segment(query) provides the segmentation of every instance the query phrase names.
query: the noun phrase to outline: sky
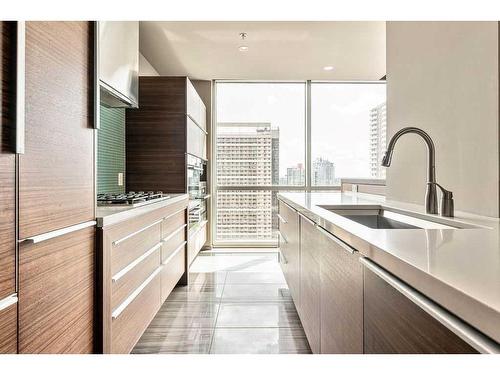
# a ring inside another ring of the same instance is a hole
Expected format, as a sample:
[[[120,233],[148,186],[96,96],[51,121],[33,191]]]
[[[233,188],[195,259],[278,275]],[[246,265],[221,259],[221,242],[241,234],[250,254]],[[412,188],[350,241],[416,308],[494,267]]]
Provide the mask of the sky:
[[[335,177],[369,177],[369,110],[386,101],[386,88],[384,84],[339,84],[313,83],[311,89],[311,151],[313,160],[320,156],[335,163]],[[305,99],[306,87],[305,83],[217,83],[217,122],[269,122],[280,129],[280,177],[286,176],[286,168],[295,166],[299,163],[304,163],[305,156]]]

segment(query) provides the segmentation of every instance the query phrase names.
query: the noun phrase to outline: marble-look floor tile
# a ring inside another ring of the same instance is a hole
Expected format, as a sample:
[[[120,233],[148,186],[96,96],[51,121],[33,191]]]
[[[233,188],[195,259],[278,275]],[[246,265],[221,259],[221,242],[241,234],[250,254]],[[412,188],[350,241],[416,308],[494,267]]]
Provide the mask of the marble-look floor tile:
[[[217,272],[190,272],[189,277],[189,283],[199,285],[199,284],[203,285],[207,285],[224,284],[226,279],[227,273],[226,271],[221,271]]]
[[[219,309],[219,304],[211,302],[179,302],[167,300],[163,305],[150,324],[150,327],[161,328],[167,330],[173,327],[176,328],[209,328],[214,327]]]
[[[222,300],[223,302],[242,301],[255,302],[278,301],[286,301],[293,302],[287,284],[226,284],[223,291]]]
[[[311,351],[303,330],[300,328],[248,328],[244,329],[238,328],[218,328],[215,330],[210,353],[215,354],[309,354]]]
[[[221,298],[224,285],[222,284],[209,285],[197,284],[192,284],[188,286],[181,286],[175,287],[167,299],[167,301],[184,301],[195,302],[204,301],[219,302]]]
[[[225,280],[226,284],[260,284],[264,283],[277,284],[286,284],[286,281],[282,272],[281,271],[277,272],[228,272]]]
[[[222,271],[243,272],[280,272],[281,270],[278,261],[265,255],[244,255],[240,256],[230,255],[222,255],[218,256],[210,256],[200,257],[195,260],[190,268],[190,272],[218,272]]]
[[[220,307],[216,325],[217,328],[227,328],[234,327],[238,328],[253,327],[269,328],[286,327],[302,328],[301,323],[293,303],[289,302],[262,302],[260,303],[222,303]]]
[[[209,352],[211,341],[212,341],[213,329],[185,328],[171,328],[167,330],[160,328],[149,327],[131,352],[134,354],[205,354]]]

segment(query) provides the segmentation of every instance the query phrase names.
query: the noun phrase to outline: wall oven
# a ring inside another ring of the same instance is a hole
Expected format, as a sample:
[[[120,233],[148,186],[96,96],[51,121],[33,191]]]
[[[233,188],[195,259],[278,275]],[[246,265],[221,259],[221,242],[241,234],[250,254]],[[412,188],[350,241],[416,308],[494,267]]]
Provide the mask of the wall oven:
[[[206,199],[208,198],[206,176],[206,169],[207,165],[205,160],[199,158],[189,154],[187,156],[187,182],[189,198],[189,229],[194,230],[202,223],[207,220],[206,203]]]

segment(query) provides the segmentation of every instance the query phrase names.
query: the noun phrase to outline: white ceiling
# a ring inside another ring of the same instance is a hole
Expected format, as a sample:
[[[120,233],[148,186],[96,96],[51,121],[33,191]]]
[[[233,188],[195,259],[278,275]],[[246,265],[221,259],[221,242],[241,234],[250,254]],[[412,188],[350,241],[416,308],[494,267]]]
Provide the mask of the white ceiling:
[[[329,80],[377,80],[385,75],[385,22],[187,22],[169,22],[141,21],[140,26],[140,50],[161,75],[186,75],[195,79],[305,80],[306,79]],[[240,38],[239,32],[246,32],[248,36],[243,43]],[[249,47],[248,51],[242,53],[238,49],[242,44]],[[324,71],[323,67],[329,65],[335,68],[331,71]]]

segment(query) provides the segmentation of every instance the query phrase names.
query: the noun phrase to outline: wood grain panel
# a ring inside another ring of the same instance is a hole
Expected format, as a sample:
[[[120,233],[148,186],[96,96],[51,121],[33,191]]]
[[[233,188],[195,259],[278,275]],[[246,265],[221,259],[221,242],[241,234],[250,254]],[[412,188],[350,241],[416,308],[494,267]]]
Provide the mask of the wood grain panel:
[[[126,123],[127,131],[126,142],[127,164],[127,190],[158,190],[175,193],[182,193],[187,192],[186,179],[186,162],[185,158],[187,130],[186,125],[186,77],[139,77],[139,109],[126,109]]]
[[[15,292],[15,158],[12,145],[12,129],[14,125],[15,75],[15,22],[0,21],[0,60],[1,64],[0,75],[0,197],[0,300]]]
[[[318,240],[318,231],[311,224],[301,217],[300,222],[301,239],[300,240],[301,257],[300,270],[300,306],[298,312],[307,338],[313,353],[320,353],[320,281],[320,265],[313,254],[319,251],[321,245]]]
[[[186,250],[184,249],[178,252],[167,264],[163,265],[163,269],[161,273],[161,303],[163,303],[184,274],[186,268],[185,265]]]
[[[145,259],[116,282],[112,282],[111,310],[113,310],[117,307],[131,294],[160,266],[161,260],[160,261],[161,251],[159,248],[151,254]]]
[[[111,263],[111,274],[114,275],[143,254],[155,246],[160,243],[161,235],[161,224],[157,223],[120,243],[112,246]],[[151,225],[147,221],[144,226]]]
[[[438,353],[445,354],[468,353],[477,353],[474,349],[428,314],[372,272],[365,268],[364,273],[364,352],[368,354],[429,354]]]
[[[20,156],[20,183],[19,198],[20,202],[19,227],[21,239],[94,219],[94,141],[92,101],[93,91],[93,43],[91,22],[26,22],[26,133],[25,154]]]
[[[0,311],[0,354],[17,354],[17,304],[14,304]]]
[[[36,244],[21,243],[20,247],[19,292],[19,353],[91,353],[93,349],[94,310],[95,228],[87,228]]]
[[[169,214],[173,216],[171,216],[166,218],[165,219],[162,223],[162,239],[166,238],[172,233],[184,224],[186,224],[186,211],[185,209],[183,210],[178,211],[180,212]]]
[[[363,354],[363,267],[359,260],[359,254],[350,254],[323,234],[318,233],[322,243],[321,248],[321,303],[321,353],[330,354]]]
[[[183,229],[171,237],[167,242],[163,243],[161,251],[161,258],[162,262],[166,260],[174,251],[178,249],[181,244],[185,241],[186,241],[186,233],[185,229]]]
[[[160,307],[160,274],[158,274],[127,307],[117,319],[112,322],[111,333],[111,353],[121,353],[125,354],[130,352],[141,336],[144,331],[151,321]]]

